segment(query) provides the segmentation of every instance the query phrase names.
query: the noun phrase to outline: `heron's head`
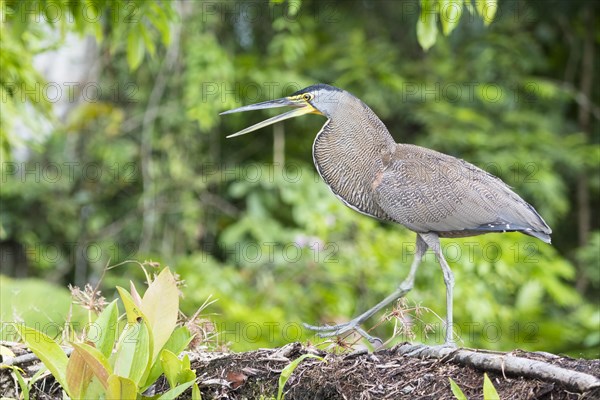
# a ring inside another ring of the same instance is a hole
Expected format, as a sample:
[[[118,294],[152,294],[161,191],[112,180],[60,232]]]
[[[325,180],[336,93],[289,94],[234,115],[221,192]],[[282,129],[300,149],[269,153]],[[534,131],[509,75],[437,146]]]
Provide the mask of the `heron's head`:
[[[282,107],[293,107],[294,109],[251,126],[231,135],[227,136],[228,138],[242,135],[273,124],[277,122],[307,114],[314,114],[323,115],[329,118],[334,110],[339,106],[343,96],[347,92],[332,86],[324,84],[316,84],[300,90],[287,97],[263,102],[238,108],[221,113],[221,115],[239,112]]]

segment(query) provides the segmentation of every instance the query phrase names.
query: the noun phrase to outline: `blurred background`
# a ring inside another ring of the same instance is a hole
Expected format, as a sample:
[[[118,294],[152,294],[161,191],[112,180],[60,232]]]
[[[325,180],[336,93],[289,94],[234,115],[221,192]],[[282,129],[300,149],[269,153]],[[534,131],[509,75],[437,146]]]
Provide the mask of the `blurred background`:
[[[588,357],[600,357],[600,155],[598,62],[600,37],[597,1],[325,1],[1,1],[1,54],[0,310],[2,320],[59,327],[70,312],[68,285],[98,284],[105,297],[113,298],[115,285],[144,282],[140,267],[131,262],[102,273],[106,267],[128,260],[151,260],[170,267],[184,280],[182,309],[189,315],[211,296],[216,302],[203,311],[216,345],[239,351],[303,340],[319,341],[300,324],[343,322],[376,304],[405,278],[414,252],[414,234],[399,226],[381,223],[346,208],[326,187],[312,166],[311,143],[325,120],[318,115],[299,118],[229,141],[224,137],[271,115],[267,112],[218,116],[223,110],[287,95],[313,83],[328,83],[352,92],[377,112],[397,142],[417,144],[460,157],[503,179],[537,209],[554,231],[552,245],[515,233],[442,241],[444,252],[455,274],[455,324],[464,346],[504,350],[519,348]],[[429,252],[413,289],[391,318],[373,317],[365,328],[393,343],[410,340],[441,344],[445,301],[442,273]],[[72,321],[84,318],[74,307]]]

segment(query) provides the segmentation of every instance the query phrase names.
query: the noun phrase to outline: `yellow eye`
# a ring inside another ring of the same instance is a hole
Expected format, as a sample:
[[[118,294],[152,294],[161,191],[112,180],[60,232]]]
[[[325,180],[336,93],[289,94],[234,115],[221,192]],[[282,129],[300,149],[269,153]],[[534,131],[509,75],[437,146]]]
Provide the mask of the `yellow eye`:
[[[305,93],[304,95],[303,93],[303,98],[305,101],[309,101],[312,100],[313,96],[309,93]]]

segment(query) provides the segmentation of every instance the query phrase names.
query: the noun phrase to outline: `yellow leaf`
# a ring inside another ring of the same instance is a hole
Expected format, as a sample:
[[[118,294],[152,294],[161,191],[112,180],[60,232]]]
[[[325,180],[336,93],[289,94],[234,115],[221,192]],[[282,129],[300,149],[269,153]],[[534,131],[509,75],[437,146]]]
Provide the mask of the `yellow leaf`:
[[[165,268],[150,285],[142,300],[142,310],[148,321],[153,337],[154,349],[151,361],[155,361],[160,351],[175,329],[179,310],[179,291],[176,284],[176,280],[168,268]]]
[[[122,288],[117,286],[117,289],[123,302],[126,311],[127,321],[130,324],[134,324],[143,320],[144,319],[144,315],[141,309],[137,306],[133,297],[126,290]]]
[[[131,380],[127,378],[121,376],[115,375],[111,375],[108,379],[108,386],[106,394],[106,399],[113,400],[111,399],[135,400],[137,397],[137,388],[135,383]]]

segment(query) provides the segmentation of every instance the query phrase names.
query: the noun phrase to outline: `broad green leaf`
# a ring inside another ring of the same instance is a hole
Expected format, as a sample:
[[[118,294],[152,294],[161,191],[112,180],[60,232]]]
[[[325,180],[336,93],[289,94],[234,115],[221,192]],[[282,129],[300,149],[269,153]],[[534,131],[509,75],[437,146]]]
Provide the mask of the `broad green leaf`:
[[[140,32],[143,38],[144,44],[148,52],[151,57],[154,57],[156,50],[155,44],[144,25],[140,25]]]
[[[66,375],[68,359],[61,347],[53,340],[48,336],[43,333],[36,330],[20,324],[14,324],[22,339],[29,349],[41,360],[65,391],[69,394],[69,388],[67,382]]]
[[[164,268],[151,284],[145,293],[142,300],[142,311],[146,316],[152,332],[154,341],[154,349],[151,360],[154,361],[173,332],[176,326],[179,309],[179,291],[174,277],[168,268]]]
[[[108,387],[108,377],[112,374],[112,370],[106,357],[97,349],[84,343],[72,343],[72,346],[78,351],[93,373],[105,389]]]
[[[157,400],[171,400],[176,399],[184,392],[195,383],[195,381],[192,381],[188,382],[171,389],[163,394],[159,397],[158,396]]]
[[[66,375],[70,396],[76,399],[81,398],[86,398],[86,394],[87,388],[93,378],[94,374],[83,355],[81,350],[75,347],[70,356],[67,364]]]
[[[173,333],[167,342],[163,347],[163,350],[168,350],[175,354],[181,353],[188,345],[192,339],[192,337],[188,329],[183,326],[179,326]],[[154,362],[146,382],[142,387],[142,390],[144,390],[154,383],[163,372],[161,361],[158,357]]]
[[[498,8],[497,1],[495,0],[476,0],[475,3],[478,12],[484,22],[486,26],[490,24],[493,21]]]
[[[486,373],[484,375],[483,392],[484,396],[484,400],[498,400],[499,396],[496,389]]]
[[[106,399],[112,399],[135,400],[137,397],[137,387],[135,383],[131,379],[113,374],[109,376],[108,381],[108,387],[106,393]]]
[[[163,349],[167,349],[176,354],[178,354],[185,350],[193,338],[187,327],[183,326],[178,326],[171,335],[168,340],[163,347]]]
[[[200,391],[197,383],[195,381],[192,388],[192,400],[202,400],[201,392]]]
[[[126,377],[134,381],[137,385],[144,381],[149,374],[150,358],[152,348],[150,332],[148,327],[144,320],[131,324],[127,324],[120,337],[115,357],[114,369],[114,373],[120,376]]]
[[[99,380],[96,376],[94,376],[86,391],[86,398],[89,399],[102,399],[105,395],[106,390]]]
[[[98,339],[95,343],[96,348],[107,358],[109,358],[116,342],[118,327],[118,309],[117,300],[114,300],[105,308],[95,321],[94,326],[96,330],[95,334],[98,334]]]
[[[162,350],[160,358],[162,367],[166,378],[171,388],[177,387],[177,379],[178,375],[182,368],[181,361],[175,354],[167,350]]]
[[[282,370],[280,376],[278,385],[279,385],[278,391],[277,400],[281,400],[284,398],[283,393],[284,387],[294,371],[297,367],[304,359],[309,358],[315,358],[319,360],[324,361],[322,357],[317,356],[313,354],[304,354],[294,360]]]
[[[136,29],[133,29],[128,32],[127,41],[127,62],[131,70],[136,70],[141,63],[145,53],[145,50],[143,38],[139,35]]]
[[[192,382],[196,380],[196,375],[195,370],[191,370],[190,368],[184,368],[180,373],[178,377],[178,380],[179,384],[184,384],[188,382]]]
[[[186,354],[183,359],[179,359],[175,354],[167,350],[163,350],[160,357],[161,363],[165,375],[171,388],[173,388],[180,384],[195,380],[196,377],[195,372],[190,369],[190,362],[189,358]]]
[[[172,10],[168,4],[152,2],[150,6],[154,12],[148,13],[148,17],[156,29],[160,32],[161,36],[162,43],[166,46],[168,46],[171,40],[171,30],[169,25],[169,21],[174,19],[175,14],[172,11]]]
[[[426,51],[435,44],[437,35],[437,27],[436,20],[437,14],[433,6],[436,0],[421,0],[421,12],[417,24],[417,39],[422,48]]]
[[[451,389],[451,390],[453,394],[457,400],[467,400],[466,396],[460,388],[452,378],[449,378]]]
[[[447,36],[451,33],[458,24],[460,20],[462,14],[463,0],[439,0],[440,10],[440,18],[442,25],[444,35]]]
[[[122,300],[126,311],[127,320],[128,324],[134,324],[139,322],[145,319],[142,310],[137,306],[133,297],[126,290],[121,287],[116,286]]]

